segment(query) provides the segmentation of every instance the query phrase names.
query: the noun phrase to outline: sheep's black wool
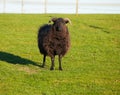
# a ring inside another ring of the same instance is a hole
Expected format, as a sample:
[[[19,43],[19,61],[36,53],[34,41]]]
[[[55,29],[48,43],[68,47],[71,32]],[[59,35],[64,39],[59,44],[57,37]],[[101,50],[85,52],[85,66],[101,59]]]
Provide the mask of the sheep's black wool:
[[[43,60],[42,68],[43,66],[44,68],[45,64],[46,56],[50,56],[51,58],[51,66],[50,70],[54,70],[54,60],[56,55],[58,55],[59,59],[59,70],[62,70],[61,61],[62,57],[66,54],[69,49],[70,45],[70,38],[68,29],[66,25],[66,23],[70,22],[70,20],[69,19],[57,18],[53,18],[50,20],[54,23],[52,24],[46,24],[40,27],[39,31],[38,32],[38,45],[40,52],[40,53],[44,55]]]

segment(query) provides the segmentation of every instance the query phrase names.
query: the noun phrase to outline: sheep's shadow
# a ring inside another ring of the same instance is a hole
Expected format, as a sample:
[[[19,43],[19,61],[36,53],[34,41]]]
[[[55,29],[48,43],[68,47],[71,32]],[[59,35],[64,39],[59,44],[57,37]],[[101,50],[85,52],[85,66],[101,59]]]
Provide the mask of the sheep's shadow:
[[[11,64],[19,64],[24,65],[31,64],[36,66],[40,66],[37,64],[36,63],[36,62],[30,60],[25,58],[23,58],[19,56],[9,53],[1,51],[0,52],[0,61],[4,61]]]

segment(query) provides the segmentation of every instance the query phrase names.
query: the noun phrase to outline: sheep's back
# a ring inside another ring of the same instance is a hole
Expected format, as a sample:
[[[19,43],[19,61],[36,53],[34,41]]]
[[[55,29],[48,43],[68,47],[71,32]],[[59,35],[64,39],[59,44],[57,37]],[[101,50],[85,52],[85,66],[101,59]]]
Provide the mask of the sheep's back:
[[[43,37],[47,35],[50,30],[51,26],[51,25],[46,24],[42,26],[41,26],[38,32],[38,38],[41,37]]]
[[[50,29],[51,29],[51,25],[46,24],[42,26],[41,26],[38,32],[38,45],[39,49],[42,54],[47,54],[47,53],[44,47],[45,41],[44,41],[46,36],[49,35]]]

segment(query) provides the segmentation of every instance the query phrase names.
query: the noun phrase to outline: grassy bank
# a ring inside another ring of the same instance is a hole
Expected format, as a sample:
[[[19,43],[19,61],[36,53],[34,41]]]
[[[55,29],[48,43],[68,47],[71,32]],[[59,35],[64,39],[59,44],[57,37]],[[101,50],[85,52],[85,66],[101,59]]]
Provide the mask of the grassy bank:
[[[71,15],[66,15],[48,14],[44,15],[22,14],[23,15],[17,14],[0,14],[0,95],[119,95],[120,93],[120,15],[77,15],[79,16]],[[57,56],[55,62],[56,64],[54,72],[49,70],[50,66],[50,59],[51,58],[47,57],[46,68],[41,68],[38,66],[42,64],[42,55],[40,55],[37,45],[37,31],[40,25],[49,22],[50,16],[57,17],[67,17],[71,19],[72,25],[68,25],[70,31],[71,39],[71,46],[70,50],[67,55],[63,58],[62,63],[63,67],[63,71],[58,71],[58,63]]]

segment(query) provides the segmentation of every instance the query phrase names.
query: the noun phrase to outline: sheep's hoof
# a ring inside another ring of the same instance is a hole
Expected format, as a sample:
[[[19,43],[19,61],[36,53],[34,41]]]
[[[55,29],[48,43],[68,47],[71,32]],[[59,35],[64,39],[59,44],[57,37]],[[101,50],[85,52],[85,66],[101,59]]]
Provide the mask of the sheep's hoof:
[[[44,68],[45,66],[46,65],[41,65],[40,67]]]
[[[54,70],[53,66],[52,68],[51,66],[50,70]]]
[[[61,71],[64,69],[60,68],[58,69]]]

